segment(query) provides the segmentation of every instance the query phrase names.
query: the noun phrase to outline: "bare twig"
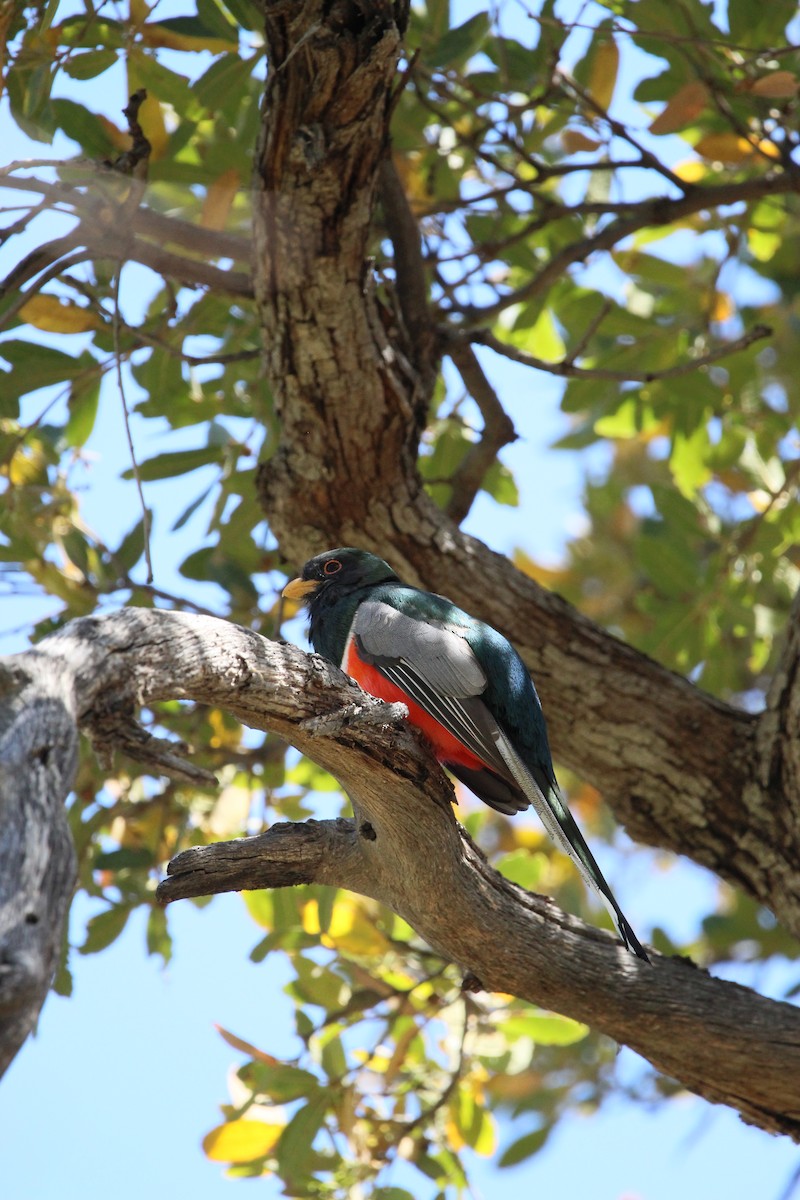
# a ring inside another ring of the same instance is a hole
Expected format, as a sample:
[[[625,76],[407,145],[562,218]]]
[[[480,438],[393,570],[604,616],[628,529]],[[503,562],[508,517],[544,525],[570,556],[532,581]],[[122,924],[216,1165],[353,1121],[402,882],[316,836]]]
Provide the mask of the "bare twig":
[[[120,280],[122,268],[122,263],[117,268],[114,281],[114,313],[112,325],[118,389],[120,397],[126,434],[131,460],[132,468],[143,516],[144,544],[144,551],[147,568],[147,584],[153,584],[153,572],[150,542],[150,514],[145,502],[140,471],[137,460],[130,425],[129,413],[124,384],[119,335],[120,331],[119,302]]]
[[[416,366],[422,373],[430,374],[435,355],[433,330],[428,305],[428,287],[418,225],[412,212],[393,160],[388,154],[382,162],[379,174],[381,200],[387,228],[394,250],[394,264],[397,294],[404,322],[412,344]]]
[[[582,105],[604,121],[608,126],[613,135],[628,143],[640,156],[639,167],[650,169],[659,174],[682,194],[687,193],[688,184],[678,176],[655,155],[640,143],[623,123],[610,116],[606,108],[599,104],[589,92],[583,88],[570,76],[561,71],[560,79],[566,90],[579,100]]]
[[[505,412],[472,347],[467,341],[458,339],[448,345],[447,352],[482,414],[484,426],[480,440],[472,446],[450,480],[451,493],[446,512],[453,522],[459,525],[467,515],[489,469],[495,461],[501,448],[515,440],[517,436],[512,422]]]
[[[504,342],[487,330],[479,330],[470,335],[473,342],[484,345],[507,358],[521,364],[556,376],[608,381],[649,383],[658,380],[677,377],[691,373],[747,348],[754,343],[772,335],[772,329],[759,323],[738,338],[717,347],[705,354],[665,369],[651,371],[623,370],[575,366],[574,359],[579,356],[577,350],[568,358],[558,362],[548,362]]]
[[[146,89],[142,88],[130,95],[128,104],[122,110],[128,122],[128,131],[132,141],[132,146],[109,164],[114,170],[143,182],[147,179],[147,169],[152,146],[146,137],[138,119],[139,110],[147,97]]]
[[[472,327],[491,322],[503,311],[512,305],[523,303],[544,292],[572,266],[585,261],[599,251],[608,250],[643,228],[668,226],[694,213],[773,196],[782,193],[800,194],[800,169],[772,172],[750,179],[688,189],[685,195],[675,198],[660,196],[632,205],[628,215],[618,217],[593,234],[566,246],[526,283],[487,305],[469,305],[458,308],[462,318],[462,327]]]

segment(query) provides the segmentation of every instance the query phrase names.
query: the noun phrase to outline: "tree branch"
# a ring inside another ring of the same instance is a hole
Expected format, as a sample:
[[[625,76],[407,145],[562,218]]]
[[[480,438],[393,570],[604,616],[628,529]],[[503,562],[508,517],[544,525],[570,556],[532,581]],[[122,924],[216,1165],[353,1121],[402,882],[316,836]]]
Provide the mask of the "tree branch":
[[[452,339],[448,345],[448,354],[459,373],[468,391],[480,409],[484,424],[480,439],[470,449],[450,480],[452,491],[446,510],[447,516],[458,526],[467,515],[489,469],[495,461],[502,447],[516,440],[517,435],[512,422],[505,412],[472,347],[465,341]]]
[[[594,233],[567,245],[550,259],[545,266],[526,283],[486,305],[470,305],[459,308],[463,329],[490,324],[508,307],[526,302],[546,291],[573,265],[584,262],[597,251],[610,249],[640,229],[669,225],[694,213],[751,201],[774,195],[800,193],[800,169],[789,170],[770,171],[756,178],[707,186],[691,185],[680,198],[658,196],[632,204],[629,213],[610,222]]]
[[[679,377],[713,364],[745,349],[756,342],[772,336],[772,330],[767,326],[758,323],[739,337],[716,347],[706,353],[670,367],[651,371],[609,369],[600,367],[580,367],[575,365],[575,353],[560,362],[548,362],[504,342],[488,330],[479,330],[470,335],[472,341],[485,346],[512,361],[556,376],[609,381],[650,383],[656,380]]]
[[[428,304],[428,287],[418,225],[410,207],[393,160],[388,153],[379,167],[380,196],[388,233],[393,245],[396,288],[404,323],[411,342],[410,357],[415,368],[421,376],[435,375],[436,357],[434,331]]]
[[[141,263],[160,274],[173,277],[189,287],[205,286],[230,295],[253,297],[253,284],[249,272],[218,268],[207,259],[228,258],[249,264],[251,249],[247,239],[220,231],[213,231],[139,206],[133,213],[126,214],[126,221],[117,223],[108,214],[109,203],[116,217],[120,203],[115,197],[120,185],[111,172],[94,169],[89,166],[91,182],[100,194],[63,183],[51,183],[28,177],[19,178],[0,172],[0,187],[42,194],[51,205],[69,204],[79,222],[70,233],[46,246],[44,260],[37,266],[42,254],[38,249],[12,271],[4,284],[5,291],[20,285],[72,247],[83,246],[92,257],[117,259],[123,256]],[[191,257],[168,249],[171,244],[189,250]]]
[[[137,705],[180,697],[223,707],[248,724],[288,739],[337,777],[353,800],[354,819],[277,826],[259,837],[185,852],[177,857],[159,894],[163,900],[215,891],[313,881],[354,890],[391,906],[438,952],[477,977],[486,988],[511,993],[582,1020],[640,1052],[655,1065],[707,1099],[735,1106],[750,1123],[800,1139],[800,1011],[713,977],[681,960],[655,956],[652,967],[632,958],[609,935],[561,912],[550,900],[528,894],[496,874],[453,818],[451,788],[430,754],[404,722],[381,726],[359,714],[379,715],[383,708],[327,662],[218,619],[154,610],[129,609],[103,617],[77,619],[27,653],[8,660],[4,678],[36,678],[39,699],[62,695],[61,712],[71,712],[91,737],[98,729],[107,743],[109,722],[131,720]],[[341,711],[348,714],[344,728],[332,736],[314,736],[308,721]],[[15,769],[36,771],[29,754]],[[22,719],[24,707],[17,689],[13,698]]]

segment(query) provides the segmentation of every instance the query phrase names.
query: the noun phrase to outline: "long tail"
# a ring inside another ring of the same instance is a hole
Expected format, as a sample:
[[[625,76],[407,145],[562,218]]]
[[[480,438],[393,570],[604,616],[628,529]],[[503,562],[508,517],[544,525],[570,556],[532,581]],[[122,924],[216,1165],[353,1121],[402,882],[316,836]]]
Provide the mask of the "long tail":
[[[495,743],[517,785],[533,806],[553,840],[572,860],[587,885],[597,891],[608,909],[625,948],[645,962],[650,962],[649,958],[619,906],[567,805],[555,781],[548,779],[544,771],[533,772],[522,760],[506,737],[502,733]]]

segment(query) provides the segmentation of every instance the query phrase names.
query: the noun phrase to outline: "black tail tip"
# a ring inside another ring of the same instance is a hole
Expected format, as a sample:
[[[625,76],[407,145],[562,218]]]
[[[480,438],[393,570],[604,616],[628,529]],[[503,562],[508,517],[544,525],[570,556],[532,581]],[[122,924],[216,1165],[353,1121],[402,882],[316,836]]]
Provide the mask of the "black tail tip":
[[[624,928],[619,930],[623,944],[628,951],[646,963],[651,964],[651,960],[631,928],[626,922]]]

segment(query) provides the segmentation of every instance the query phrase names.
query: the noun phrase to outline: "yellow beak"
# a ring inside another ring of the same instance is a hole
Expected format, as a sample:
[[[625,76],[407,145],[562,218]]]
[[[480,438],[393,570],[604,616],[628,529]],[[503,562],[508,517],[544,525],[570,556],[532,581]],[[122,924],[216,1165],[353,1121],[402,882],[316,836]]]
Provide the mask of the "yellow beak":
[[[314,591],[315,591],[318,585],[317,581],[309,580],[304,580],[298,577],[289,582],[282,591],[282,596],[291,600],[300,601]]]

